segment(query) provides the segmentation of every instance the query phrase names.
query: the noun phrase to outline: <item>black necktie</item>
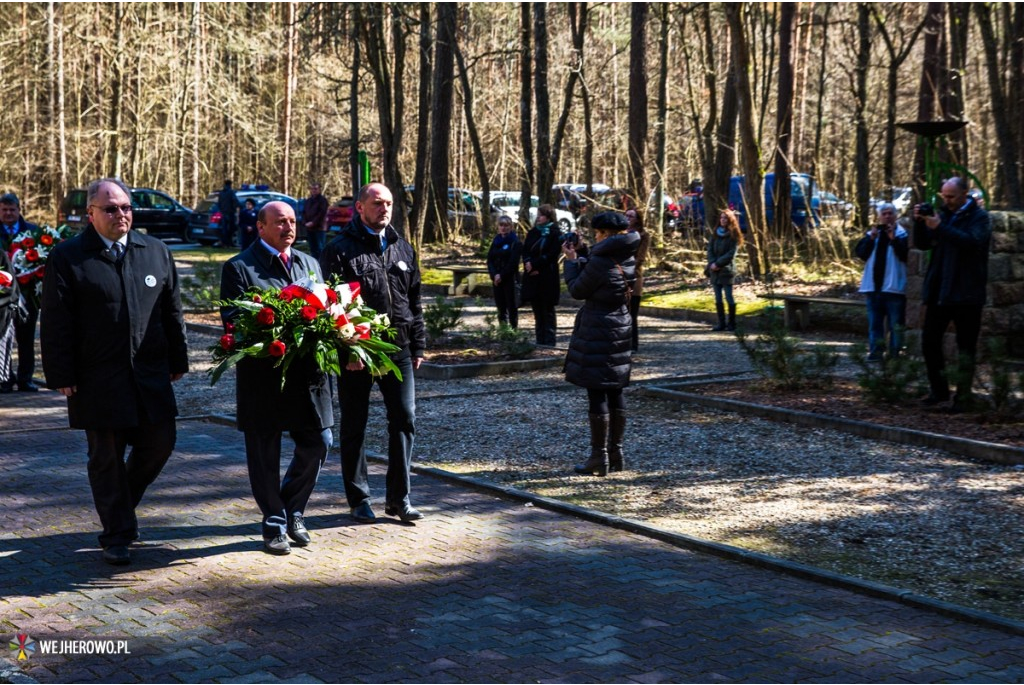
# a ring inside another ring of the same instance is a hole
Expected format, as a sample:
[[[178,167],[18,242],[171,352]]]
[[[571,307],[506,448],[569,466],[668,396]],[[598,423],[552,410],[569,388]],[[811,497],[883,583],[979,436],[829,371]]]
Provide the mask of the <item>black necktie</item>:
[[[111,253],[113,257],[115,262],[120,262],[123,255],[123,245],[119,242],[114,242],[111,246]]]

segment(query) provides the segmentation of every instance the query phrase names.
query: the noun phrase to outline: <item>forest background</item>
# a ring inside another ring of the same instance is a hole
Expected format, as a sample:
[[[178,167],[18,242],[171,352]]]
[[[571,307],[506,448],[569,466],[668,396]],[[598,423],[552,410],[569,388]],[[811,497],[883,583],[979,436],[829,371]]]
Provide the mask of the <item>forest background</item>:
[[[190,207],[229,177],[301,196],[308,181],[320,180],[331,198],[351,193],[358,150],[367,151],[372,176],[395,188],[415,184],[412,207],[396,192],[395,223],[419,244],[452,239],[442,188],[529,190],[547,200],[554,182],[600,183],[629,189],[635,198],[662,191],[675,197],[702,178],[708,206],[724,206],[729,175],[743,172],[751,189],[768,170],[785,179],[790,170],[814,174],[820,187],[856,202],[855,226],[869,221],[869,196],[916,182],[924,164],[915,136],[895,128],[898,121],[953,119],[971,123],[943,141],[942,157],[970,168],[988,190],[990,206],[1024,207],[1024,3],[214,3],[51,3],[0,4],[0,102],[0,186],[19,193],[28,216],[50,221],[64,192],[103,175],[118,175],[132,185],[162,188]],[[755,242],[789,235],[788,220],[766,226],[759,192],[748,193]]]

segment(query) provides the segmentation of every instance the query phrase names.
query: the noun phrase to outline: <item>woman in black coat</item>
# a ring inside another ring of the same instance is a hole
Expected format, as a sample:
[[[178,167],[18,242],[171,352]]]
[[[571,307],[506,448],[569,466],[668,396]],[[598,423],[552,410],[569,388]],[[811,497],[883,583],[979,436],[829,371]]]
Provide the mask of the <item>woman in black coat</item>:
[[[625,467],[622,449],[626,418],[623,390],[628,384],[631,368],[632,320],[628,307],[636,275],[635,258],[641,239],[638,233],[626,233],[627,220],[616,212],[605,212],[595,216],[591,224],[595,234],[595,242],[587,259],[578,256],[574,244],[567,242],[562,249],[565,256],[564,277],[572,297],[586,301],[577,314],[565,364],[566,380],[588,390],[591,451],[588,461],[573,468],[577,473],[604,476],[608,470],[621,471]]]
[[[499,323],[509,325],[514,329],[518,327],[518,304],[516,300],[516,291],[519,281],[518,267],[522,251],[522,244],[518,239],[512,218],[506,214],[498,218],[498,233],[493,240],[487,256],[488,271],[493,283],[494,296],[498,314]]]
[[[556,320],[555,307],[559,301],[560,289],[558,262],[562,238],[556,218],[554,208],[547,203],[539,207],[534,227],[528,233],[523,246],[524,275],[522,289],[522,302],[530,302],[534,314],[537,345],[556,345]]]

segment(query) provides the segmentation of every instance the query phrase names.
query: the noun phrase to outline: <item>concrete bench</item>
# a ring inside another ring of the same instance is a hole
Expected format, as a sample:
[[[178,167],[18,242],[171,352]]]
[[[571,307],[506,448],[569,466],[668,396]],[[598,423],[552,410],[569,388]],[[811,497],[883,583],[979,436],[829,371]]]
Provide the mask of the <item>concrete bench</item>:
[[[801,331],[808,330],[810,323],[810,304],[865,308],[865,303],[863,299],[846,299],[827,297],[781,294],[773,295],[761,295],[762,298],[773,300],[782,300],[784,304],[784,323],[788,329]]]
[[[490,287],[492,284],[487,267],[480,265],[452,265],[450,266],[436,267],[442,270],[452,272],[452,284],[448,290],[448,295],[470,295],[483,287]]]

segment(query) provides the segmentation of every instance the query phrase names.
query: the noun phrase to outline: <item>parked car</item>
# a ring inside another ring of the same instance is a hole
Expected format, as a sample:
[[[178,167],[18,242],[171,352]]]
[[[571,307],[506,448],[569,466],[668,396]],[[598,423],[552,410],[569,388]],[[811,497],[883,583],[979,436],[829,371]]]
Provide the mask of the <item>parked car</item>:
[[[483,205],[479,194],[462,188],[450,187],[448,191],[448,220],[454,224],[457,231],[473,234],[480,234],[483,226]],[[412,198],[415,186],[409,185],[405,186],[407,207],[412,207]],[[493,204],[489,209],[492,218],[496,219],[500,212]]]
[[[557,184],[551,187],[555,194],[555,200],[557,207],[570,212],[578,219],[587,209],[592,197],[588,196],[586,184]],[[610,191],[610,187],[601,183],[593,183],[590,194],[594,196]]]
[[[212,245],[221,241],[220,235],[222,215],[219,208],[218,201],[219,190],[212,192],[196,206],[189,221],[188,236],[190,240],[205,245]],[[287,195],[270,190],[265,186],[258,186],[252,187],[243,185],[236,193],[240,206],[244,206],[247,199],[254,199],[258,211],[265,203],[273,201],[283,201],[289,204],[295,211],[298,218],[301,214],[301,202]],[[298,234],[300,238],[304,236],[304,231],[299,227]]]
[[[795,173],[790,175],[791,209],[791,220],[798,228],[815,227],[816,223],[807,198],[814,192],[814,179],[808,175]],[[682,202],[681,219],[684,225],[689,225],[699,228],[706,225],[705,214],[706,210],[703,199],[703,188],[685,194]],[[749,230],[744,197],[744,176],[732,176],[730,180],[728,195],[729,206],[737,215],[741,228],[745,233]],[[763,198],[767,222],[771,224],[774,220],[774,173],[765,174],[763,185]]]
[[[502,213],[510,215],[514,217],[518,216],[522,195],[520,191],[495,191],[490,194],[491,203]],[[576,231],[577,222],[573,214],[569,211],[556,207],[556,216],[562,233]],[[529,210],[529,216],[531,224],[536,221],[537,211],[540,204],[538,196],[532,194]]]
[[[589,226],[589,219],[598,213],[605,211],[615,211],[622,212],[636,204],[630,190],[622,188],[611,188],[607,188],[597,194],[588,202],[584,215],[580,218],[580,222]],[[677,208],[671,197],[666,194],[662,194],[662,216],[666,227],[677,217]],[[648,207],[653,208],[658,204],[653,190],[648,199]]]
[[[914,191],[913,187],[892,187],[891,202],[896,208],[898,214],[903,214],[907,212],[913,202],[914,195]],[[870,198],[869,203],[873,214],[878,204],[887,201],[883,199],[885,192],[880,192],[877,196]]]
[[[812,196],[811,205],[817,219],[840,218],[844,220],[848,219],[851,215],[854,208],[852,204],[838,197],[833,193],[819,190]]]
[[[188,240],[188,229],[192,212],[163,191],[142,187],[130,188],[132,207],[132,230],[138,230],[161,239],[173,239]],[[80,232],[90,223],[86,212],[87,200],[87,190],[82,188],[77,188],[68,192],[60,203],[57,224],[66,224],[73,232]]]
[[[350,196],[344,196],[329,207],[326,216],[326,224],[328,233],[336,233],[349,224],[352,220],[354,212],[354,199]]]

